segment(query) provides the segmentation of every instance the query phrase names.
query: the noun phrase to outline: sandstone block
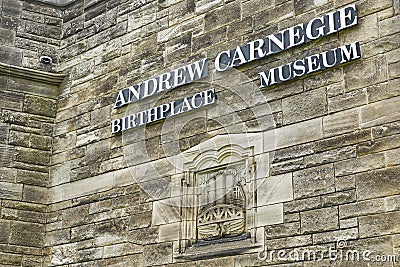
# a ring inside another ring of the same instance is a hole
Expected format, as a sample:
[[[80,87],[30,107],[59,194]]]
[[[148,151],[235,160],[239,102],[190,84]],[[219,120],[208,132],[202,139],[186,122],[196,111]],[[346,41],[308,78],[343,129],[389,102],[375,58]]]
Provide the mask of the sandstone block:
[[[47,203],[47,188],[43,187],[36,186],[24,185],[23,195],[23,199],[22,200],[29,202],[38,203],[42,204]]]
[[[398,16],[396,16],[380,21],[379,24],[380,36],[392,35],[393,34],[399,31],[400,25],[399,21]]]
[[[337,192],[330,194],[321,196],[322,206],[324,207],[337,205],[341,205],[346,203],[355,202],[356,200],[356,194],[355,190],[349,190],[347,191]]]
[[[400,159],[399,155],[400,153],[400,149],[398,148],[396,149],[390,150],[386,152],[386,164],[389,166],[399,165],[400,163]]]
[[[14,153],[15,154],[13,145],[11,146],[0,144],[0,167],[10,167],[13,157]]]
[[[151,266],[165,264],[172,263],[172,250],[173,248],[172,243],[159,243],[161,244],[149,245],[145,246],[144,249],[143,258],[145,266]]]
[[[372,135],[374,139],[393,135],[400,134],[400,122],[391,122],[393,123],[388,123],[380,126],[374,127],[372,127]]]
[[[319,153],[315,153],[304,157],[303,162],[304,160],[304,166],[307,167],[311,167],[324,164],[336,162],[356,157],[356,147],[354,146],[347,146],[349,147],[345,147],[326,151]]]
[[[385,200],[385,206],[387,211],[391,211],[400,210],[400,195],[396,195],[394,196],[386,197]]]
[[[324,135],[328,137],[331,136],[337,135],[356,130],[359,128],[359,109],[353,109],[351,110],[345,111],[337,113],[324,117],[323,121],[323,125]]]
[[[399,120],[400,114],[398,111],[398,107],[400,102],[400,97],[396,97],[388,99],[382,101],[370,104],[361,108],[361,128],[365,128],[382,124]]]
[[[328,109],[327,106],[327,101],[326,92],[325,88],[309,91],[293,96],[286,98],[282,99],[282,103],[283,121],[284,125],[317,117],[319,117],[326,114]]]
[[[361,172],[372,170],[377,168],[381,168],[385,166],[385,161],[383,152],[378,154],[373,154],[364,156],[335,163],[335,174],[337,177],[356,173]]]
[[[226,38],[226,27],[222,27],[220,28],[215,30],[193,38],[193,46],[192,50],[197,51],[201,49],[215,45],[225,40]]]
[[[350,228],[350,229],[334,231],[326,233],[317,233],[313,235],[313,243],[315,244],[319,244],[335,242],[342,240],[349,241],[349,240],[353,240],[358,238],[358,228],[356,227],[354,228]]]
[[[219,0],[201,0],[196,3],[195,11],[197,14],[206,12],[215,8],[216,7],[223,5],[223,1]]]
[[[34,247],[42,247],[44,242],[43,237],[44,239],[44,226],[40,224],[20,222],[15,221],[11,223],[10,230],[10,244],[23,246]]]
[[[400,135],[393,135],[395,136],[383,137],[385,138],[376,139],[370,142],[358,145],[357,148],[358,155],[362,156],[365,155],[379,152],[396,148],[400,146]]]
[[[95,226],[92,224],[86,224],[88,225],[83,225],[71,228],[71,241],[74,242],[81,241],[94,238]]]
[[[277,238],[291,236],[300,235],[300,223],[298,222],[295,222],[291,223],[287,223],[269,226],[267,227],[267,231],[270,233],[273,238]]]
[[[48,174],[46,173],[37,172],[24,170],[18,170],[17,181],[18,183],[29,184],[27,185],[46,186],[48,183]]]
[[[359,89],[332,97],[328,98],[328,106],[329,112],[335,112],[367,104],[367,94],[365,89]]]
[[[258,13],[254,16],[254,20],[257,22],[257,26],[255,27],[257,30],[262,28],[266,25],[271,25],[271,24],[285,19],[286,18],[291,17],[294,13],[295,12],[294,7],[292,2],[286,2],[278,6],[270,8]]]
[[[285,214],[288,213],[294,213],[307,210],[318,208],[322,207],[322,205],[320,197],[318,196],[319,197],[314,197],[305,199],[301,199],[285,203],[284,208]]]
[[[393,167],[384,169],[371,171],[363,174],[356,175],[357,195],[357,199],[368,199],[385,196],[392,195],[400,193],[400,167]]]
[[[368,99],[369,103],[376,102],[385,99],[398,96],[400,95],[400,79],[393,79],[395,80],[390,80],[386,83],[383,83],[375,85],[368,87],[367,88]],[[399,52],[396,53],[399,54]]]
[[[265,9],[271,9],[269,8],[273,7],[273,2],[264,0],[259,0],[255,1],[247,1],[242,3],[242,14],[244,18],[250,16],[252,16],[257,13]]]
[[[326,165],[307,169],[299,171],[293,173],[293,181],[294,195],[295,199],[310,197],[333,192],[335,191],[334,170],[333,166],[331,163],[330,165]]]
[[[15,160],[17,161],[38,165],[42,165],[47,166],[50,162],[50,154],[49,152],[33,149],[20,148],[16,148],[14,155]]]
[[[268,131],[264,133],[264,152],[268,151],[278,149],[308,142],[316,140],[321,139],[323,135],[322,132],[322,118],[311,120],[290,125],[282,127],[272,131]]]
[[[4,266],[10,266],[8,265],[15,266],[20,266],[22,259],[22,255],[8,253],[4,253],[0,252],[0,264]]]
[[[72,263],[75,262],[78,257],[78,253],[76,243],[74,244],[66,244],[52,247],[51,250],[52,257],[51,258],[51,264],[55,265],[59,265]]]
[[[16,92],[9,91],[5,91],[2,87],[2,90],[0,90],[0,106],[5,109],[20,111],[22,111],[24,99],[24,94]],[[1,40],[0,38],[0,42],[1,44]]]
[[[0,168],[0,182],[2,182],[15,183],[17,174],[17,170],[16,169],[6,168]]]
[[[142,245],[153,244],[157,242],[159,233],[158,232],[158,227],[147,227],[149,228],[145,228],[137,229],[129,231],[128,236],[128,241],[135,244]]]
[[[175,223],[161,225],[159,228],[159,234],[158,241],[160,242],[175,241],[179,240],[179,232],[178,230],[180,226],[179,222],[175,222]]]
[[[103,247],[96,247],[94,248],[90,248],[79,250],[78,251],[78,258],[82,261],[91,261],[99,259],[101,259],[103,255]]]
[[[129,229],[135,229],[148,227],[151,225],[152,217],[152,213],[150,212],[143,212],[145,213],[140,213],[132,215],[130,219]]]
[[[400,212],[390,212],[388,213],[380,214],[367,216],[359,218],[359,232],[361,238],[365,237],[369,237],[387,235],[392,234],[399,233],[400,229]]]
[[[339,225],[338,216],[338,211],[337,207],[330,207],[328,208],[318,209],[314,210],[306,211],[300,213],[301,223],[301,233],[303,234],[308,233],[325,231],[330,230],[334,230],[338,229]]]
[[[10,225],[9,221],[3,220],[1,220],[0,223],[0,243],[8,243],[9,239],[10,231]]]
[[[22,191],[23,185],[21,184],[17,184],[4,182],[0,182],[0,198],[3,199],[8,199],[21,200],[22,196]]]
[[[384,201],[381,197],[380,199],[376,199],[364,201],[360,201],[355,203],[348,204],[339,206],[339,216],[342,220],[343,219],[354,217],[358,217],[372,214],[381,213],[385,211],[385,205]]]
[[[177,222],[180,220],[180,208],[177,206],[170,205],[166,204],[162,201],[154,201],[153,203],[152,224],[153,225],[168,224],[172,223]]]
[[[384,58],[380,56],[375,57],[363,60],[347,65],[342,69],[344,69],[346,85],[346,91],[350,91],[375,84],[385,81],[387,77],[386,63]],[[376,68],[376,66],[383,66],[380,68]],[[352,36],[357,36],[356,34]]]
[[[138,253],[143,251],[143,247],[141,246],[129,243],[123,243],[119,244],[111,245],[104,247],[104,252],[103,257],[106,258],[115,257],[119,257],[133,253]]]
[[[205,14],[204,23],[204,30],[207,32],[211,30],[215,29],[229,23],[231,23],[241,18],[241,11],[240,4],[238,1],[234,1],[220,8],[213,9],[212,11],[208,12]]]

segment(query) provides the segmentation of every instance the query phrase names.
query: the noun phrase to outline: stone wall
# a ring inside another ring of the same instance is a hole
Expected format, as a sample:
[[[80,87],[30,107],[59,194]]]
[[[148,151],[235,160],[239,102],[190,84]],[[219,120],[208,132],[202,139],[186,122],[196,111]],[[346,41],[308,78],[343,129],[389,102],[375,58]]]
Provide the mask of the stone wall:
[[[57,99],[59,86],[65,75],[51,75],[11,66],[0,64],[0,192],[0,266],[41,266],[45,256],[50,254],[43,249],[45,242],[45,235],[47,200],[47,190],[49,179],[49,167],[51,163],[52,147],[52,136],[54,129],[54,123],[57,110]]]
[[[79,0],[65,7],[22,1],[0,0],[2,4],[2,23],[12,18],[18,26],[2,29],[1,36],[12,36],[0,41],[5,54],[17,53],[19,57],[1,57],[2,63],[45,69],[37,60],[43,49],[57,60],[51,70],[67,74],[56,103],[51,96],[22,91],[24,86],[10,87],[11,81],[2,86],[9,100],[2,102],[2,139],[7,155],[1,157],[5,176],[1,175],[2,188],[12,188],[1,195],[1,223],[5,225],[0,235],[6,245],[1,250],[0,263],[19,266],[30,259],[26,254],[50,255],[44,259],[32,257],[45,266],[257,266],[277,264],[281,266],[349,266],[348,262],[331,261],[327,257],[319,262],[262,261],[257,258],[265,239],[268,249],[321,249],[338,248],[338,241],[346,241],[347,249],[371,250],[373,255],[399,255],[397,263],[390,262],[375,266],[396,266],[400,260],[400,147],[399,0],[344,1],[338,0],[307,1],[299,0],[260,1],[256,0],[213,1],[177,0],[154,1],[108,0]],[[254,249],[245,250],[240,242],[222,242],[216,247],[190,247],[191,240],[182,238],[182,231],[190,231],[191,220],[184,217],[180,201],[190,199],[170,185],[184,181],[190,189],[190,172],[200,171],[202,152],[213,153],[214,161],[225,162],[219,153],[227,143],[243,148],[241,156],[248,163],[246,171],[255,179],[247,184],[257,188],[257,194],[247,196],[255,202],[245,210],[255,220],[247,226],[253,240]],[[351,3],[357,6],[359,20],[356,26],[320,39],[238,67],[236,71],[216,72],[212,63],[218,53],[328,13]],[[120,109],[113,109],[113,95],[119,90],[203,58],[209,58],[210,75],[200,83],[185,85],[164,94]],[[362,58],[356,61],[295,80],[259,89],[258,73],[354,41],[360,41]],[[119,134],[111,134],[111,121],[124,115],[131,108],[141,110],[190,95],[214,87],[219,98],[215,105]],[[19,241],[18,232],[26,231],[25,222],[37,226],[43,238],[29,244],[29,235]],[[5,117],[11,113],[40,119],[36,125],[21,125],[15,116]],[[18,252],[19,244],[38,248],[33,252]],[[51,143],[45,147],[38,147],[38,137]],[[34,199],[36,188],[48,196]],[[365,266],[365,262],[351,262],[352,266]],[[38,132],[36,128],[46,129],[50,132]]]
[[[61,38],[61,30],[63,11],[48,5],[41,5],[34,1],[8,0],[1,0],[0,5],[1,20],[0,29],[0,52],[1,62],[7,64],[41,70],[52,71],[52,66],[44,64],[39,61],[39,56],[50,56],[56,65],[59,61],[58,54]]]

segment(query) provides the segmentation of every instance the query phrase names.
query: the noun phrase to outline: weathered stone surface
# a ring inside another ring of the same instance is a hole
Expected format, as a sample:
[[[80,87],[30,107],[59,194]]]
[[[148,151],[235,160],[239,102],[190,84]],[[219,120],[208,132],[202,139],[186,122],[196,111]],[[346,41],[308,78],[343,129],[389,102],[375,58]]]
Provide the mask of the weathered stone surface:
[[[346,175],[372,170],[376,168],[381,168],[385,166],[385,163],[384,154],[380,153],[378,154],[373,154],[360,157],[339,162],[335,164],[335,175],[337,176],[341,176]]]
[[[0,223],[0,243],[8,243],[9,239],[10,229],[10,225],[9,221],[1,220]]]
[[[345,111],[337,113],[324,117],[323,122],[323,126],[324,136],[328,137],[345,133],[353,131],[359,129],[359,109],[353,109],[351,110]]]
[[[356,175],[357,195],[357,199],[368,199],[390,195],[396,194],[400,194],[400,167],[393,167],[380,170],[376,170],[372,171],[362,174]]]
[[[42,186],[46,186],[48,182],[48,175],[47,173],[43,173],[31,171],[22,170],[18,170],[17,181],[19,183],[21,183],[31,185]]]
[[[5,266],[10,266],[8,265],[15,266],[20,266],[22,260],[22,256],[20,255],[13,254],[9,253],[1,253],[0,251],[0,264],[4,265]]]
[[[282,101],[283,121],[284,125],[317,117],[319,117],[326,114],[328,109],[327,106],[327,100],[325,87],[320,89],[305,92],[291,97],[285,98]]]
[[[320,119],[315,119],[279,128],[273,131],[268,131],[264,133],[264,151],[268,151],[278,149],[312,141],[322,138],[322,119],[318,118]]]
[[[135,253],[143,252],[143,247],[141,246],[130,243],[120,243],[122,244],[118,244],[107,246],[105,246],[104,249],[103,257],[106,258],[114,257],[118,257],[130,254]]]
[[[51,264],[56,265],[60,265],[64,264],[73,263],[77,258],[78,257],[76,244],[63,244],[65,245],[56,246],[52,247],[52,251]]]
[[[355,190],[351,190],[347,191],[343,191],[321,196],[322,206],[325,207],[338,205],[342,205],[346,203],[355,202],[356,200],[356,194]]]
[[[62,218],[63,224],[66,227],[76,226],[84,224],[86,222],[87,224],[89,214],[88,213],[88,205],[84,205],[76,207],[75,207],[65,210],[62,215],[63,219]]]
[[[6,168],[0,168],[0,182],[5,182],[14,183],[16,180],[17,171],[16,169]]]
[[[345,76],[346,80],[346,89],[349,91],[381,82],[386,79],[386,73],[384,68],[377,69],[375,66],[382,65],[385,59],[379,56],[374,58],[368,59],[364,61],[359,61],[344,67]]]
[[[391,212],[389,213],[371,215],[359,218],[359,225],[360,237],[367,237],[378,236],[397,233],[400,231],[400,223],[399,225],[400,217],[400,212]]]
[[[44,230],[44,226],[40,224],[32,223],[16,222],[12,222],[10,228],[10,244],[25,246],[32,247],[43,247]]]
[[[314,209],[322,207],[322,205],[320,197],[318,196],[319,197],[314,197],[305,199],[301,199],[285,203],[284,208],[285,214],[288,213],[293,213],[308,210]]]
[[[357,146],[357,149],[358,155],[362,156],[365,155],[393,149],[394,148],[400,147],[400,135],[395,135],[393,136],[386,137],[384,138],[376,139],[370,142],[362,144]]]
[[[316,244],[335,242],[343,240],[347,241],[357,239],[359,235],[358,234],[358,229],[356,228],[350,228],[350,229],[334,231],[327,233],[318,233],[313,235],[313,243]]]
[[[400,210],[400,195],[396,195],[394,196],[390,196],[385,198],[385,206],[387,211],[391,211]]]
[[[1,96],[0,102],[0,106],[5,109],[13,110],[22,111],[23,104],[24,100],[24,95],[21,93],[10,91],[6,91],[2,88],[1,90],[0,88],[0,98]]]
[[[400,26],[399,22],[398,17],[395,16],[381,21],[379,23],[380,36],[384,36],[393,34],[399,31]]]
[[[374,103],[361,108],[361,127],[364,128],[378,125],[399,120],[400,114],[398,111],[398,106],[400,102],[400,97],[396,97]]]
[[[299,222],[296,222],[292,223],[288,223],[276,225],[269,226],[266,228],[268,232],[273,238],[277,238],[291,236],[300,235],[300,224]]]
[[[335,162],[348,159],[351,158],[355,158],[356,156],[356,147],[352,146],[341,148],[326,151],[319,153],[312,154],[304,157],[303,162],[304,160],[304,166],[307,167],[311,167],[324,164]]]
[[[305,211],[300,213],[301,221],[301,234],[316,232],[338,229],[339,223],[337,214],[338,214],[337,207],[331,207],[327,208],[319,209],[309,211]]]
[[[386,162],[388,166],[400,165],[400,158],[398,156],[400,152],[400,149],[395,149],[386,152]]]
[[[333,164],[317,167],[311,168],[296,172],[293,173],[293,179],[294,197],[295,199],[311,197],[312,196],[316,196],[321,194],[330,193],[335,191],[334,172]]]
[[[179,233],[177,230],[180,226],[179,222],[175,222],[175,223],[161,225],[159,228],[159,233],[158,242],[170,242],[179,240]]]
[[[50,161],[50,153],[48,152],[32,149],[21,148],[17,148],[15,151],[14,156],[16,161],[33,164],[46,166],[49,165]]]
[[[328,104],[329,112],[335,112],[363,105],[367,103],[367,94],[365,89],[359,89],[361,90],[357,90],[342,94],[329,98],[328,99]]]
[[[241,11],[239,2],[238,1],[234,1],[220,8],[215,9],[211,12],[207,12],[204,19],[204,23],[205,31],[209,31],[217,28],[225,24],[230,23],[239,19],[241,15]]]
[[[385,204],[383,199],[372,199],[374,200],[359,201],[359,202],[343,205],[339,207],[339,215],[341,219],[344,219],[354,217],[358,217],[373,214],[385,212]]]
[[[130,242],[136,244],[142,245],[153,244],[157,242],[158,236],[158,227],[147,227],[149,228],[137,229],[129,231],[128,236],[129,243]]]
[[[10,164],[11,164],[14,152],[14,148],[12,146],[4,145],[0,144],[0,167],[11,167]]]
[[[398,96],[400,95],[400,79],[396,79],[394,80],[390,80],[386,83],[379,84],[368,87],[367,86],[367,91],[369,103],[376,102],[385,99]]]
[[[148,245],[144,247],[144,252],[143,257],[145,267],[146,266],[151,266],[163,264],[167,264],[172,262],[172,243],[160,243],[162,244]]]
[[[17,184],[4,182],[0,182],[0,197],[3,199],[10,199],[21,200],[22,196],[22,191],[23,185],[21,184]]]
[[[47,202],[47,196],[48,192],[46,187],[32,186],[28,185],[24,185],[23,196],[23,200],[29,202],[34,203],[38,203],[43,204]]]

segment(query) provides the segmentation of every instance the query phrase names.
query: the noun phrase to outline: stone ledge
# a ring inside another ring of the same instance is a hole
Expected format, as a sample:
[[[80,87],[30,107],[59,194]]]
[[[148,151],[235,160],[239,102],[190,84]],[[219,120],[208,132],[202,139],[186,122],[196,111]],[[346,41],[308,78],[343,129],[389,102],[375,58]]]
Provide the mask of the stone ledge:
[[[35,0],[38,2],[42,2],[48,4],[49,4],[57,6],[66,6],[76,1],[77,0]]]
[[[51,73],[35,70],[15,66],[2,63],[0,63],[0,76],[1,74],[14,77],[22,78],[33,81],[41,82],[46,84],[50,84],[59,86],[62,83],[66,76],[65,74],[59,74]]]

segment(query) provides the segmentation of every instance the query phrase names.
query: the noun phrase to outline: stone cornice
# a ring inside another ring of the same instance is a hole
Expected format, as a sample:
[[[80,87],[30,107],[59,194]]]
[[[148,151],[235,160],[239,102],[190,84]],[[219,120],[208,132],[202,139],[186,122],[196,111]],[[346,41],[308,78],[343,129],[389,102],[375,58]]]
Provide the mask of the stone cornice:
[[[45,3],[57,6],[66,6],[76,1],[77,0],[36,0],[36,1]]]
[[[5,63],[0,63],[0,75],[6,75],[14,77],[23,78],[34,81],[45,83],[45,84],[60,85],[63,81],[66,76],[65,74],[58,74],[40,71],[11,65],[3,64]]]

